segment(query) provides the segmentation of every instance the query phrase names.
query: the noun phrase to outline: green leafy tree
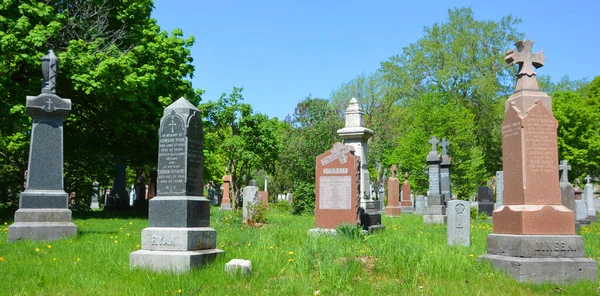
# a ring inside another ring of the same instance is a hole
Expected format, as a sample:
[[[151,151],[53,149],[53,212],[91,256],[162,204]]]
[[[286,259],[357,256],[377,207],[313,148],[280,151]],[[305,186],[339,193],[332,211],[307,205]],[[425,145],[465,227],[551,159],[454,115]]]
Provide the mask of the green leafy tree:
[[[401,53],[382,63],[383,77],[390,83],[392,95],[401,102],[420,99],[427,92],[442,93],[447,100],[452,100],[466,108],[475,116],[474,120],[478,128],[474,131],[476,144],[483,152],[486,174],[490,175],[501,167],[501,147],[500,126],[503,114],[498,106],[503,104],[504,98],[512,91],[514,83],[513,69],[506,66],[504,59],[506,50],[512,48],[515,42],[524,36],[516,30],[516,25],[521,21],[509,15],[497,21],[483,21],[475,19],[473,11],[469,8],[449,9],[447,22],[437,23],[425,28],[424,36],[415,42],[403,48]]]

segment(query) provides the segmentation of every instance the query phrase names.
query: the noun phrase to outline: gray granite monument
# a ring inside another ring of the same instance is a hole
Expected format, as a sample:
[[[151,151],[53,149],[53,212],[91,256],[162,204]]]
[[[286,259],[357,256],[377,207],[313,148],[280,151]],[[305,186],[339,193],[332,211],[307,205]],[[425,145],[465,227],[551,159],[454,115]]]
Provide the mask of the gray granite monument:
[[[591,178],[588,174],[585,179],[586,181],[583,192],[584,198],[587,204],[587,210],[588,220],[592,222],[597,222],[598,218],[596,212],[594,193],[594,188],[592,184],[590,183],[591,179]]]
[[[427,197],[422,195],[417,195],[415,199],[415,208],[414,213],[420,215],[424,215],[425,212],[427,207]]]
[[[208,200],[203,197],[203,140],[202,121],[199,110],[183,97],[165,108],[160,124],[157,187],[157,196],[149,201],[149,227],[142,230],[142,243],[141,249],[130,254],[130,268],[136,267],[158,271],[186,272],[193,268],[197,268],[214,259],[217,255],[224,254],[223,250],[216,249],[216,231],[210,227],[210,205]]]
[[[442,160],[440,164],[440,186],[441,194],[443,198],[445,204],[452,199],[451,182],[451,168],[452,162],[451,158],[448,154],[448,149],[447,149],[450,144],[445,137],[443,138],[441,143],[439,144],[442,149]]]
[[[481,186],[479,187],[478,188],[478,212],[479,214],[484,213],[488,215],[488,217],[491,217],[494,210],[493,193],[492,189],[489,187],[485,186]]]
[[[34,97],[26,96],[26,111],[32,119],[32,124],[28,166],[28,173],[25,190],[20,194],[19,203],[19,209],[15,212],[14,223],[8,227],[8,242],[24,239],[40,241],[45,240],[55,240],[77,235],[77,226],[71,221],[71,212],[68,208],[68,196],[63,187],[63,120],[71,111],[71,100],[62,98],[56,95],[56,87],[59,61],[51,49],[48,54],[42,58],[43,87],[40,95]]]
[[[465,246],[470,246],[470,204],[468,201],[458,200],[450,200],[447,204],[447,241],[448,245],[459,244]]]
[[[255,180],[251,180],[247,186],[243,188],[243,221],[252,220],[253,218],[253,214],[250,208],[255,205],[259,202],[259,197],[258,195],[259,189]]]
[[[424,223],[431,224],[446,224],[446,209],[440,189],[440,164],[442,160],[440,155],[437,150],[437,145],[440,141],[434,136],[427,142],[431,144],[431,150],[428,155],[426,160],[427,160],[429,167],[429,193],[427,197],[427,208],[423,217]]]
[[[127,190],[126,179],[126,158],[119,156],[114,156],[115,164],[113,181],[113,185],[104,208],[104,210],[114,211],[115,210],[127,210],[131,208],[130,195]]]
[[[99,203],[99,182],[95,181],[92,183],[93,189],[92,199],[91,201],[90,208],[93,210],[98,209],[100,208]]]
[[[563,205],[573,211],[575,211],[575,192],[574,188],[568,179],[568,172],[571,168],[567,160],[562,160],[559,165],[559,169],[561,172],[559,185],[561,190],[561,194],[562,200]]]
[[[350,145],[354,147],[356,155],[360,157],[361,166],[360,169],[360,190],[361,224],[365,230],[371,231],[383,228],[381,222],[380,201],[371,196],[370,187],[370,177],[368,169],[368,139],[372,137],[375,133],[370,129],[366,128],[364,122],[364,112],[357,99],[352,97],[346,110],[345,119],[345,126],[337,131],[338,135],[342,138],[345,145]]]

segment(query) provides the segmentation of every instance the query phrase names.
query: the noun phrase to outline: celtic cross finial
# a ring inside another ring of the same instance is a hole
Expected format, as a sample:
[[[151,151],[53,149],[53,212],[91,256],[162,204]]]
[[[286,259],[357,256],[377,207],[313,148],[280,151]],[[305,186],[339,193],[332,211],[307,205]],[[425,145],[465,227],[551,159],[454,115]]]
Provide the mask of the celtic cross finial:
[[[447,155],[447,148],[450,144],[450,142],[448,142],[446,138],[443,138],[441,143],[440,144],[441,148],[442,146],[442,155]]]
[[[517,82],[516,91],[524,89],[537,90],[539,89],[535,75],[537,75],[534,68],[539,68],[543,67],[545,58],[543,51],[533,54],[532,51],[532,46],[535,41],[527,40],[523,40],[516,43],[517,51],[511,49],[506,54],[505,61],[510,65],[518,64],[519,68],[517,75]]]
[[[427,142],[431,144],[431,151],[436,151],[437,153],[437,149],[436,145],[440,142],[439,141],[436,137],[437,136],[434,136]]]
[[[54,53],[53,50],[49,50],[49,53],[42,58],[42,72],[44,81],[42,91],[42,93],[48,93],[55,94],[56,92],[57,79],[58,67],[58,59]]]

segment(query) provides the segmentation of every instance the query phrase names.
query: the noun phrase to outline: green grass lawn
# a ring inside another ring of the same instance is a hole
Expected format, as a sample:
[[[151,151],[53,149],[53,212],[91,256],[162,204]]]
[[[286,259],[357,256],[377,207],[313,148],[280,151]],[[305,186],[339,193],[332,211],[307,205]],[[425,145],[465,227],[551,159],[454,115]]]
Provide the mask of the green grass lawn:
[[[108,215],[97,211],[87,218],[78,218],[73,221],[78,227],[78,236],[70,239],[48,242],[23,241],[14,243],[7,243],[7,227],[13,221],[0,221],[4,231],[0,231],[0,295],[178,295],[459,295],[520,295],[543,294],[587,295],[599,294],[600,284],[595,282],[581,282],[577,284],[559,286],[551,284],[537,285],[517,283],[510,277],[478,261],[478,256],[485,253],[485,239],[492,229],[491,222],[473,222],[470,247],[447,247],[445,226],[425,225],[419,215],[405,215],[395,218],[383,217],[384,231],[363,238],[308,236],[307,230],[314,227],[314,216],[295,216],[272,209],[267,212],[268,223],[259,228],[243,226],[239,212],[222,212],[213,207],[211,214],[211,226],[217,230],[217,245],[227,253],[204,268],[180,275],[164,274],[129,268],[129,254],[141,247],[141,230],[147,226],[147,220],[120,214]],[[583,228],[581,233],[585,238],[585,255],[600,260],[600,228],[597,223]],[[224,272],[224,264],[234,258],[252,260],[253,272],[250,277],[232,277]]]

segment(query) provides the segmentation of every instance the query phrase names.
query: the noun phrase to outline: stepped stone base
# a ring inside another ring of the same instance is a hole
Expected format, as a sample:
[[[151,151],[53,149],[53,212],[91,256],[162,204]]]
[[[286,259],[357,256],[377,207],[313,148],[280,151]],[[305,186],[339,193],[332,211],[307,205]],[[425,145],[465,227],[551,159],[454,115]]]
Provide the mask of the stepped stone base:
[[[231,211],[232,209],[231,204],[229,203],[225,204],[221,204],[220,210],[225,211]]]
[[[402,213],[409,214],[415,213],[414,212],[414,208],[411,206],[401,206],[401,209]]]
[[[518,281],[538,283],[549,282],[558,284],[586,280],[597,281],[597,264],[594,260],[584,257],[584,244],[583,237],[575,235],[523,235],[489,234],[487,238],[487,254],[480,256],[480,260],[490,261],[494,267],[510,274]]]
[[[225,251],[218,249],[208,249],[210,250],[187,251],[159,251],[139,250],[130,254],[130,268],[137,268],[148,269],[154,271],[181,273],[190,271],[193,268],[199,268],[215,259],[219,255],[224,255]]]
[[[490,261],[495,269],[499,269],[510,274],[517,280],[521,282],[541,283],[548,282],[558,284],[588,280],[593,282],[597,282],[597,263],[591,259],[587,258],[526,258],[487,254],[480,256],[480,260]]]
[[[11,242],[23,239],[28,239],[38,241],[48,241],[62,239],[77,235],[77,226],[71,222],[71,211],[67,209],[50,209],[20,209],[15,212],[15,222],[8,227],[8,241]]]
[[[446,210],[445,206],[441,205],[428,205],[424,215],[423,214],[423,219],[424,223],[429,224],[446,224],[447,222]]]

